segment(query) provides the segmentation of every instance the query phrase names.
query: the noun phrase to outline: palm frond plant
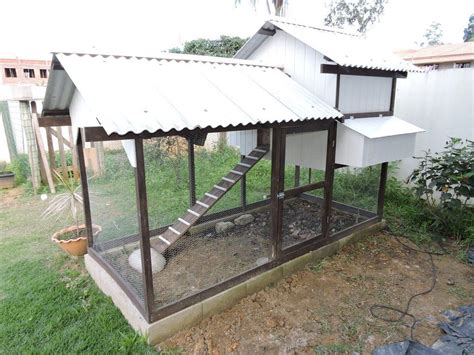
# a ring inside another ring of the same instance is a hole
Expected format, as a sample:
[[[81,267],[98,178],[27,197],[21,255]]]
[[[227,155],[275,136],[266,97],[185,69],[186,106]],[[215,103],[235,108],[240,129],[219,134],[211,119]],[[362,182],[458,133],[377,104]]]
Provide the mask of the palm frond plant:
[[[57,180],[65,189],[65,191],[54,196],[46,209],[42,214],[42,218],[47,219],[54,218],[56,221],[63,217],[72,217],[75,225],[67,228],[62,229],[53,234],[52,238],[53,242],[59,244],[61,248],[70,254],[76,256],[84,255],[87,251],[87,238],[85,225],[79,223],[80,213],[83,207],[83,198],[80,192],[81,186],[74,178],[65,178],[55,170],[54,174]],[[100,226],[94,225],[92,227],[94,235],[98,234],[101,230]]]

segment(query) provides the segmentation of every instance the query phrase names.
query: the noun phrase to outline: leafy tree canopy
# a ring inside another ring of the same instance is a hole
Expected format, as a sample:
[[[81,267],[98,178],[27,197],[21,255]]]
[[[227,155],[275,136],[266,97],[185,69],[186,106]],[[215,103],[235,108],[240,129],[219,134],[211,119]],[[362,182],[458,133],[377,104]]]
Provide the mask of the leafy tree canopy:
[[[176,47],[169,50],[169,52],[174,53],[190,54],[223,57],[233,57],[237,51],[241,48],[246,41],[247,40],[239,37],[221,36],[220,39],[210,40],[212,39],[198,39],[189,41],[185,43],[182,49]]]
[[[383,13],[386,4],[389,0],[332,0],[329,6],[329,12],[324,21],[327,26],[332,26],[342,28],[346,25],[356,26],[358,32],[363,33],[367,30],[368,26],[378,20]]]
[[[423,36],[424,40],[420,43],[418,44],[422,47],[440,45],[444,43],[441,40],[441,39],[443,35],[443,31],[441,28],[441,24],[438,22],[432,22],[428,28],[427,28],[425,33]]]
[[[463,38],[464,42],[474,41],[474,14],[472,14],[469,19],[469,22],[467,26],[464,30],[464,34]]]

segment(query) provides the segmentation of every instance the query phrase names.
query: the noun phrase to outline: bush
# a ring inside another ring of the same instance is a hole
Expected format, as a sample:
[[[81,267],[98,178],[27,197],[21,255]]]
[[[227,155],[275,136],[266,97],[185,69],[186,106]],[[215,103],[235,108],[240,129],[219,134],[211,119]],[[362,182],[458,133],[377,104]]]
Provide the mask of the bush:
[[[15,174],[15,184],[20,185],[26,183],[30,174],[29,158],[27,154],[18,154],[10,163],[7,169],[11,171]]]

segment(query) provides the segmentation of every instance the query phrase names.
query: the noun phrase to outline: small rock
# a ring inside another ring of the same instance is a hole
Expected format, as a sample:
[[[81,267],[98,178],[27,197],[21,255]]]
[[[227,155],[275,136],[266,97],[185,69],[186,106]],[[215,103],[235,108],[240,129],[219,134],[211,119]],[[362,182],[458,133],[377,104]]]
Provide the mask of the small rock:
[[[234,220],[235,225],[242,225],[240,226],[246,225],[254,221],[255,217],[251,214],[243,214]]]
[[[446,285],[452,286],[456,283],[451,279],[448,279],[446,283],[448,284]]]
[[[216,233],[220,234],[223,233],[224,233],[231,230],[233,227],[234,229],[234,223],[230,222],[219,222],[215,224]]]
[[[269,261],[268,257],[261,257],[256,260],[256,265],[259,266],[264,264],[268,262]]]
[[[159,253],[154,249],[150,247],[151,262],[152,266],[152,273],[159,272],[163,270],[166,264],[166,259]],[[140,249],[137,249],[131,253],[128,259],[129,265],[138,272],[142,273],[141,257],[141,253]]]

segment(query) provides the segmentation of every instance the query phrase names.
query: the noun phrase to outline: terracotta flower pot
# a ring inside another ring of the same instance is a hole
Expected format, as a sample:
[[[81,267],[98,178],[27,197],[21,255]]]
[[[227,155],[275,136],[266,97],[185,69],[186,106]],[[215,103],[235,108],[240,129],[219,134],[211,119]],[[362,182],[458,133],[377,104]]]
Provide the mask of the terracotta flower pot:
[[[53,234],[52,241],[58,244],[65,251],[69,254],[75,256],[81,256],[87,253],[87,236],[81,236],[77,238],[67,239],[61,239],[61,236],[68,233],[74,232],[78,230],[80,231],[86,228],[84,224],[78,226],[73,226],[62,229]],[[93,234],[94,237],[98,235],[102,230],[100,226],[92,224]]]

